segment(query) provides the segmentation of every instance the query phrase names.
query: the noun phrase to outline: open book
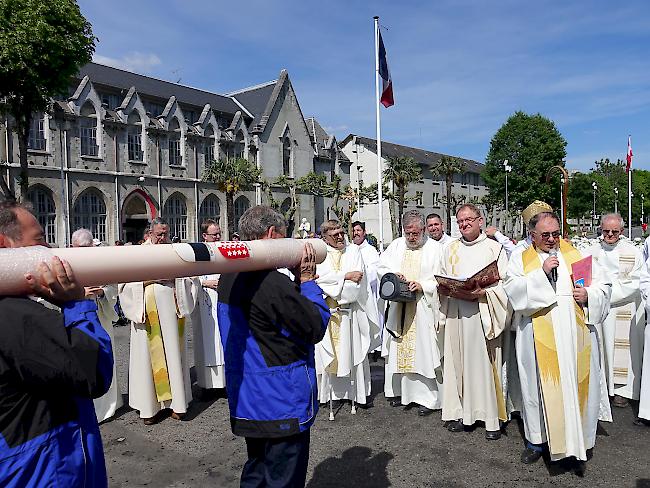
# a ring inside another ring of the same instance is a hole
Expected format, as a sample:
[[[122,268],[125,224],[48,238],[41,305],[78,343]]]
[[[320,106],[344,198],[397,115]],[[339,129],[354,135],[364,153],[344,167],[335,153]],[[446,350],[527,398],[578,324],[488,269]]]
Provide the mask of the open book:
[[[457,298],[463,299],[462,292],[466,293],[478,288],[485,288],[501,280],[498,268],[497,260],[495,260],[471,276],[469,277],[454,277],[443,275],[435,275],[437,282],[450,290],[448,295]]]

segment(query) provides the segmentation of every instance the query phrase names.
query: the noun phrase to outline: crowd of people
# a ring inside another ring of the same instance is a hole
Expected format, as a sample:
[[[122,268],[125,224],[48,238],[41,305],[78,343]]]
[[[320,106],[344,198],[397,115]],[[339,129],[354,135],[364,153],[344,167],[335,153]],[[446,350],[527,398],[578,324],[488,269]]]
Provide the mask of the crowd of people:
[[[455,215],[461,237],[450,238],[439,215],[409,210],[402,217],[402,235],[381,252],[370,242],[363,222],[353,222],[350,235],[335,219],[324,222],[318,232],[328,248],[325,260],[316,265],[313,247],[307,243],[298,268],[190,277],[82,288],[67,263],[56,258],[41,265],[38,276],[26,276],[33,295],[0,298],[5,318],[0,345],[0,435],[0,486],[45,486],[53,479],[66,486],[107,485],[98,423],[111,418],[122,404],[111,346],[118,302],[131,327],[127,400],[146,425],[184,417],[193,398],[185,321],[191,320],[196,378],[201,398],[225,392],[227,396],[233,433],[246,439],[248,459],[242,471],[241,486],[305,486],[310,430],[320,405],[327,405],[334,420],[334,403],[350,403],[352,412],[373,405],[370,363],[381,356],[384,364],[383,393],[392,408],[415,406],[423,418],[440,409],[447,430],[460,433],[478,423],[485,428],[485,439],[496,442],[513,415],[522,419],[525,437],[520,461],[530,465],[546,454],[552,462],[571,457],[580,473],[595,442],[598,421],[612,422],[611,407],[627,408],[639,401],[636,425],[647,426],[650,420],[650,328],[646,329],[646,303],[650,303],[650,238],[642,251],[625,238],[623,219],[617,213],[602,216],[602,237],[587,249],[578,249],[561,237],[559,218],[546,203],[535,201],[521,213],[529,233],[518,243],[485,224],[480,209],[471,204],[460,205]],[[11,202],[0,203],[0,248],[45,245],[42,229],[27,207]],[[286,238],[287,223],[277,211],[259,205],[243,213],[238,228],[242,240]],[[141,245],[170,244],[169,227],[162,218],[153,219]],[[406,299],[388,299],[382,284],[392,275],[404,284]],[[209,243],[222,240],[217,220],[201,222],[202,241]],[[73,248],[98,245],[89,230],[79,228],[71,238]],[[311,237],[311,226],[302,219],[299,237]],[[590,262],[586,275],[576,276],[576,266]]]

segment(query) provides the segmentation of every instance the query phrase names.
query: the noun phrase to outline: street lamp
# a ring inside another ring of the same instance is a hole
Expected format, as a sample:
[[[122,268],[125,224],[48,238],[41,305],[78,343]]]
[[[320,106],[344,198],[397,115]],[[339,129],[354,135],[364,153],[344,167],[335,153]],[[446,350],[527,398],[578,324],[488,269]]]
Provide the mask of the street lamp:
[[[615,213],[618,214],[617,199],[618,201],[618,189],[616,186],[613,190],[615,194]]]
[[[644,198],[645,200],[644,194],[641,194],[641,224],[645,223],[644,222]]]
[[[593,200],[592,221],[592,233],[593,233],[595,229],[594,222],[596,215],[596,196],[597,184],[594,182],[592,182],[593,194]]]
[[[509,165],[509,161],[507,159],[503,161],[505,173],[505,207],[506,221],[505,230],[508,235],[508,225],[509,221],[508,212],[508,174],[512,171],[512,166]]]

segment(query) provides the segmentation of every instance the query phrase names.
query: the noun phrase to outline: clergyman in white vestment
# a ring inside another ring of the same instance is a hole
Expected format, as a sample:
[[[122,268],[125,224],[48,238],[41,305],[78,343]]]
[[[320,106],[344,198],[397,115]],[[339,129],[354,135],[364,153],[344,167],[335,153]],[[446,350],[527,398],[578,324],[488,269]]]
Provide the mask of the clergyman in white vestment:
[[[573,284],[571,265],[583,258],[578,250],[560,238],[559,219],[554,213],[543,212],[530,219],[529,229],[533,238],[533,246],[522,253],[513,254],[504,285],[514,311],[521,313],[522,318],[517,327],[516,345],[523,402],[522,416],[527,444],[520,459],[527,464],[535,462],[541,457],[546,442],[552,461],[574,456],[579,462],[587,460],[587,451],[594,446],[597,426],[601,408],[601,380],[599,342],[595,325],[601,322],[608,311],[611,286],[602,275],[597,261],[592,265],[592,284],[587,287]]]
[[[330,400],[351,400],[361,405],[365,405],[371,392],[371,380],[368,355],[378,336],[378,320],[369,285],[365,277],[363,260],[358,246],[345,244],[345,233],[338,221],[328,220],[321,227],[321,234],[327,245],[327,256],[324,262],[318,265],[316,270],[318,277],[316,281],[326,295],[326,301],[332,313],[325,336],[315,347],[316,372],[319,386],[319,402],[324,403]]]
[[[429,415],[432,410],[440,409],[442,404],[441,392],[442,372],[441,364],[442,334],[437,331],[437,325],[439,305],[436,281],[434,275],[439,272],[442,249],[441,244],[425,235],[425,217],[416,210],[405,212],[402,221],[404,236],[394,240],[381,255],[378,267],[379,279],[387,273],[394,273],[408,281],[410,290],[416,292],[416,301],[403,303],[395,302],[386,303],[390,307],[383,336],[382,355],[385,359],[385,395],[393,407],[406,406],[412,403],[419,405],[418,414],[422,416]]]
[[[191,316],[193,338],[194,363],[197,380],[197,384],[202,390],[221,389],[225,388],[224,354],[219,331],[217,315],[217,287],[219,278],[218,274],[198,276],[201,286],[198,291],[197,304]],[[221,229],[215,220],[208,219],[201,223],[202,234],[204,242],[216,242],[221,240]]]
[[[640,275],[644,263],[641,251],[624,236],[623,220],[619,214],[604,215],[601,221],[602,236],[599,242],[590,247],[585,254],[591,254],[598,263],[612,285],[612,289],[609,312],[603,323],[598,325],[604,352],[604,370],[609,396],[614,396],[613,406],[624,407],[628,405],[628,399],[639,400],[643,359],[645,323],[645,309],[640,290]]]
[[[172,409],[171,416],[179,421],[185,413],[192,398],[184,321],[194,308],[199,285],[198,280],[191,278],[179,278],[174,280],[165,281],[125,283],[119,285],[119,297],[124,314],[131,322],[131,332],[129,364],[129,405],[139,411],[141,417],[147,425],[163,420],[160,411]],[[142,245],[152,245],[169,243],[169,228],[163,219],[155,218],[150,226],[149,241]]]
[[[650,425],[650,328],[646,323],[644,353],[638,415],[639,418],[635,420],[635,424],[642,425]],[[646,317],[650,317],[650,236],[645,240],[643,257],[644,261],[641,272],[640,287],[642,295],[645,301],[646,313]]]
[[[483,219],[477,207],[470,204],[459,206],[456,216],[462,237],[447,245],[444,250],[441,265],[441,274],[458,278],[468,278],[492,263],[496,261],[500,279],[484,288],[478,287],[471,291],[451,297],[448,288],[438,285],[440,303],[440,328],[444,327],[444,354],[442,420],[447,422],[447,429],[453,432],[460,432],[479,421],[484,421],[486,431],[485,436],[489,441],[501,438],[500,421],[506,421],[505,394],[502,379],[502,334],[508,322],[508,301],[502,283],[507,267],[507,255],[501,244],[489,238],[481,230]]]
[[[435,213],[431,213],[426,216],[426,230],[430,238],[440,243],[444,247],[449,243],[455,239],[445,233],[445,226],[442,220],[441,216]]]

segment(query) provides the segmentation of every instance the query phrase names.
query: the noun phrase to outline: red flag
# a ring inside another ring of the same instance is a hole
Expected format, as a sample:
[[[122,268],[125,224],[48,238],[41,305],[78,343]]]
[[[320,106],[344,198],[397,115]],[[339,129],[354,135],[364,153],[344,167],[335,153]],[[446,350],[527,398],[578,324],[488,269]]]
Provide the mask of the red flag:
[[[628,136],[627,162],[626,171],[627,172],[631,171],[631,167],[633,156],[632,148],[631,143],[631,136]]]
[[[379,45],[378,56],[379,74],[382,80],[382,91],[380,99],[380,102],[387,108],[394,105],[394,100],[392,86],[392,81],[388,67],[386,51],[383,42],[381,35],[379,31]]]

